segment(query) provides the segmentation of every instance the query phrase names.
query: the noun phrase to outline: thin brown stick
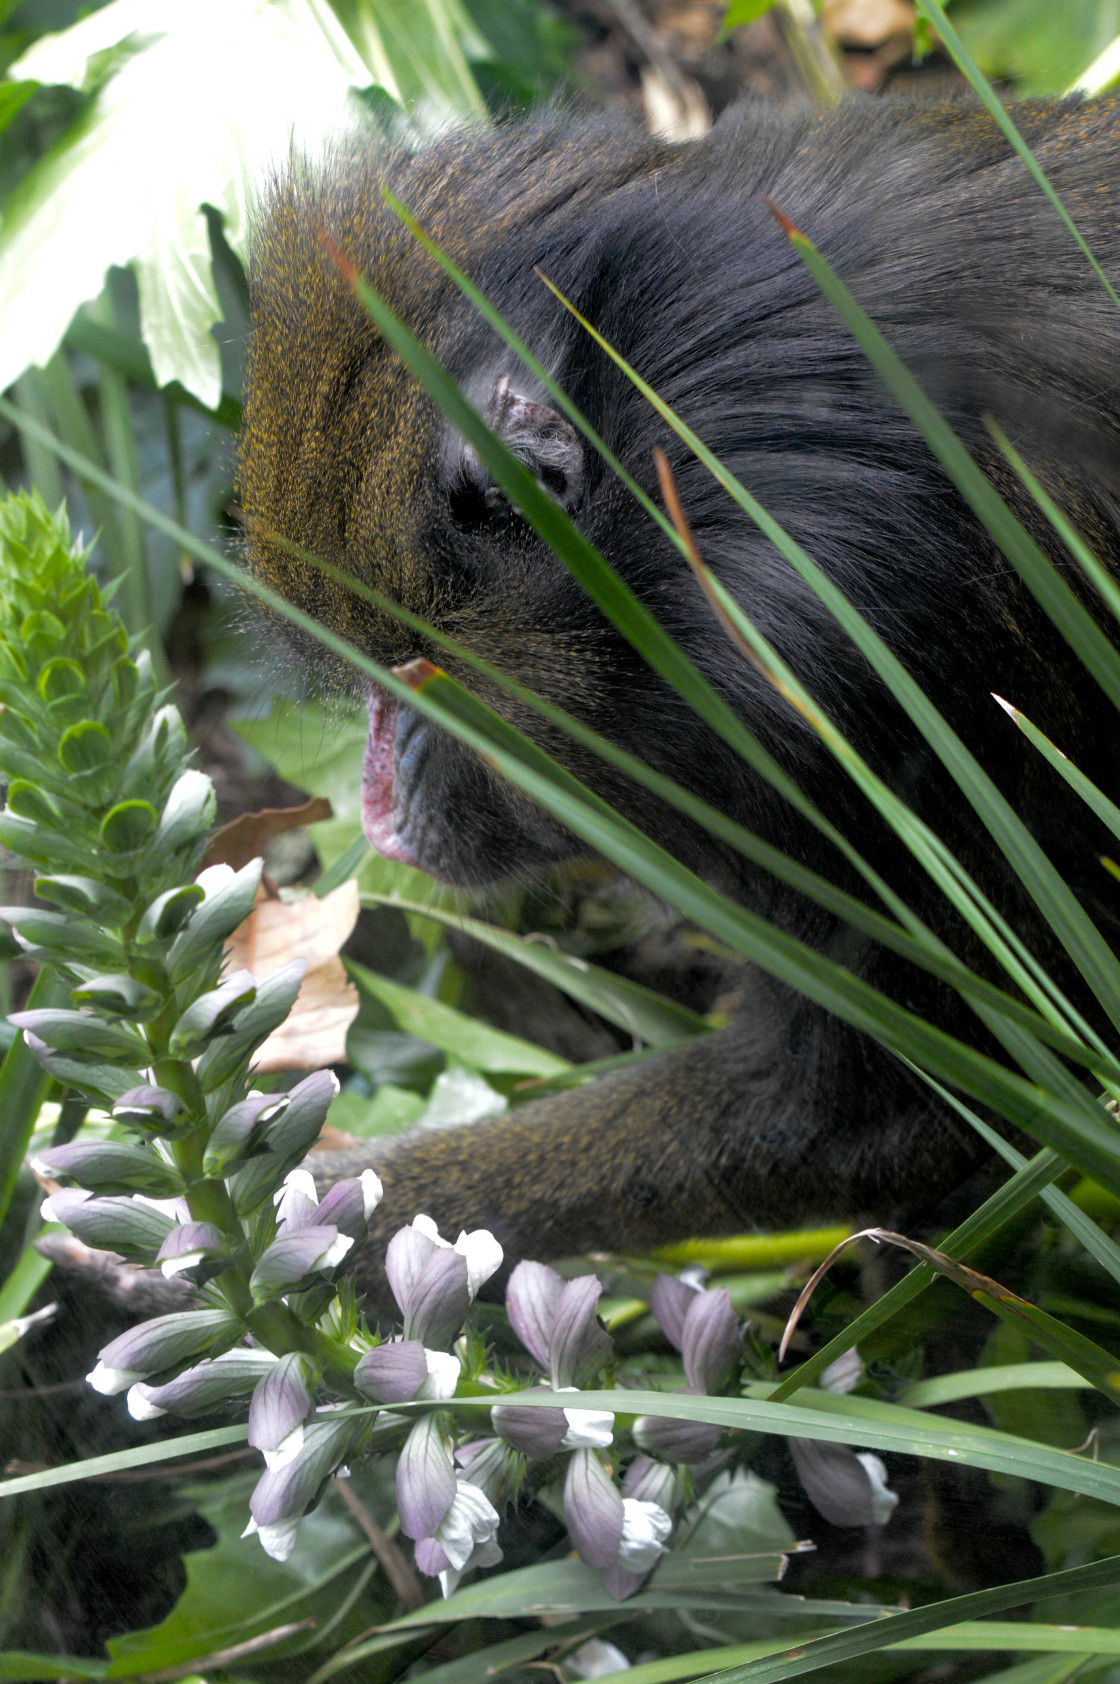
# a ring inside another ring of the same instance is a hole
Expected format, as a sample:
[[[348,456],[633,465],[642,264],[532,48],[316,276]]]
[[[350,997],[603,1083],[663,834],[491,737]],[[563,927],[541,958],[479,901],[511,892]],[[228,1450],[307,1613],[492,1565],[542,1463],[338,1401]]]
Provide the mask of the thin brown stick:
[[[335,1478],[333,1482],[338,1493],[362,1529],[393,1588],[406,1610],[411,1611],[422,1607],[426,1600],[418,1577],[400,1548],[377,1523],[353,1490],[348,1479]]]
[[[310,1618],[280,1626],[235,1646],[168,1668],[143,1674],[144,1684],[172,1684],[175,1680],[209,1671],[224,1666],[276,1644],[301,1631],[315,1627],[316,1619]]]

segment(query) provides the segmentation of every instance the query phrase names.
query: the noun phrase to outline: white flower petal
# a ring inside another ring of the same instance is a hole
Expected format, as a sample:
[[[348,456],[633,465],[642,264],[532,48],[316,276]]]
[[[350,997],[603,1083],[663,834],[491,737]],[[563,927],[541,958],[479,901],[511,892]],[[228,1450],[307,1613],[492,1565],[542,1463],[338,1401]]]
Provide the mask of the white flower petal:
[[[564,1667],[573,1673],[577,1679],[594,1679],[629,1669],[631,1664],[627,1658],[615,1645],[601,1638],[594,1638],[589,1640],[565,1658]]]
[[[441,1247],[450,1248],[450,1242],[444,1239],[439,1235],[437,1227],[433,1219],[422,1213],[414,1217],[411,1226]]]
[[[107,1396],[116,1395],[127,1390],[134,1384],[146,1378],[142,1372],[107,1367],[99,1360],[94,1369],[85,1378],[92,1388]]]
[[[384,1190],[382,1182],[372,1169],[367,1169],[361,1172],[359,1179],[363,1196],[363,1207],[364,1215],[367,1221],[382,1199]]]
[[[874,1524],[881,1526],[886,1524],[899,1501],[898,1494],[889,1489],[886,1482],[888,1476],[886,1466],[874,1452],[856,1452],[856,1459],[864,1469],[871,1487],[871,1505]]]
[[[424,1354],[429,1374],[416,1395],[420,1399],[445,1400],[454,1396],[461,1371],[460,1359],[450,1353],[425,1349]]]
[[[314,1179],[309,1171],[301,1167],[291,1171],[286,1175],[282,1184],[273,1195],[273,1202],[277,1209],[277,1221],[283,1221],[283,1206],[286,1196],[290,1193],[299,1193],[309,1200],[313,1206],[317,1206],[319,1201]]]
[[[209,1255],[204,1249],[193,1252],[189,1252],[165,1259],[160,1264],[160,1270],[169,1280],[178,1273],[194,1267],[203,1261]]]
[[[567,1450],[586,1449],[605,1449],[611,1445],[613,1438],[614,1416],[612,1412],[566,1408],[563,1412],[568,1423],[568,1430],[561,1443],[561,1448]]]
[[[262,1545],[268,1555],[278,1561],[286,1561],[293,1552],[297,1537],[299,1522],[298,1518],[261,1526],[256,1529]]]
[[[645,1573],[653,1568],[664,1551],[664,1541],[668,1536],[672,1526],[671,1516],[658,1504],[629,1498],[623,1498],[623,1529],[619,1552],[619,1565],[635,1573]]]
[[[143,1421],[154,1419],[167,1414],[166,1410],[151,1402],[144,1394],[145,1389],[139,1382],[129,1389],[126,1402],[129,1414],[134,1420]]]
[[[195,884],[202,887],[205,895],[210,895],[231,881],[236,874],[233,867],[226,863],[222,862],[206,868],[196,875]]]
[[[461,1232],[453,1248],[467,1261],[469,1295],[472,1302],[483,1284],[494,1274],[501,1265],[504,1257],[503,1249],[492,1233],[484,1229],[471,1232]]]
[[[496,1510],[482,1491],[468,1481],[459,1478],[455,1496],[435,1535],[454,1570],[464,1571],[476,1545],[493,1539],[498,1529],[499,1517]]]

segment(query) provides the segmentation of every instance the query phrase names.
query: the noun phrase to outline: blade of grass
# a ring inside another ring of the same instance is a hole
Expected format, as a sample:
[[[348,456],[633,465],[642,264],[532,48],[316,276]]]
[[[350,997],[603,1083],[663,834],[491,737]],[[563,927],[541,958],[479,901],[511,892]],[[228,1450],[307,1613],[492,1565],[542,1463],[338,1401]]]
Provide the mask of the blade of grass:
[[[493,925],[445,909],[402,900],[399,896],[373,893],[360,896],[362,904],[394,906],[414,916],[457,930],[539,975],[569,996],[652,1047],[667,1047],[712,1030],[716,1025],[700,1015],[647,987],[561,951],[541,940],[519,936]]]
[[[967,47],[951,24],[938,0],[916,0],[917,7],[934,29],[943,45],[1024,164],[1063,222],[1114,305],[1120,310],[1120,298],[1016,126],[1006,107],[987,79]]]
[[[838,588],[672,410],[543,274],[543,281],[772,542],[840,622],[935,751],[1010,862],[1114,1022],[1120,1028],[1120,978],[1111,951],[1019,817],[898,660]],[[871,323],[802,234],[793,229],[790,240],[905,409],[907,397],[923,419],[919,429],[938,455],[932,433],[994,520],[993,508],[1013,524],[1050,574],[1054,572],[994,491]],[[1060,580],[1056,582],[1092,629],[1110,661],[1120,666],[1120,659]]]
[[[939,1244],[942,1252],[963,1260],[992,1237],[1027,1206],[1064,1171],[1066,1166],[1058,1155],[1045,1149],[1028,1162]],[[920,1264],[780,1383],[771,1394],[773,1401],[785,1401],[803,1386],[810,1385],[836,1360],[892,1318],[929,1287],[937,1276],[928,1265]]]
[[[930,1408],[972,1397],[1010,1390],[1057,1389],[1077,1389],[1086,1387],[1091,1383],[1062,1362],[1033,1361],[1020,1363],[988,1366],[945,1374],[912,1383],[901,1392],[896,1401],[907,1408]]]

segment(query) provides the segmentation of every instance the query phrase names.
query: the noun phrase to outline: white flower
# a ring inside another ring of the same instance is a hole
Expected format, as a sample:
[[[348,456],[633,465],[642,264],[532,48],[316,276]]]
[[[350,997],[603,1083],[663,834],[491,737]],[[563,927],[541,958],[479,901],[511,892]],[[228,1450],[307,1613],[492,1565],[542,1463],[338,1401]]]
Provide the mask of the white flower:
[[[471,1232],[462,1231],[454,1244],[441,1237],[433,1219],[423,1214],[417,1214],[411,1225],[440,1247],[454,1249],[467,1263],[469,1297],[472,1303],[480,1288],[501,1266],[504,1254],[501,1245],[488,1230],[482,1229]]]
[[[138,1382],[129,1389],[126,1402],[129,1414],[134,1420],[143,1421],[155,1419],[168,1413],[165,1409],[151,1402],[144,1394],[144,1387]],[[91,1383],[93,1377],[88,1377]]]
[[[318,1207],[319,1199],[314,1180],[310,1172],[302,1168],[297,1168],[290,1171],[285,1177],[281,1185],[273,1195],[273,1202],[277,1210],[277,1223],[282,1224],[285,1220],[287,1213],[287,1206],[297,1194],[307,1200],[314,1207]]]
[[[844,1395],[852,1391],[862,1376],[862,1363],[857,1347],[852,1347],[824,1369],[820,1376],[819,1385],[821,1389]]]
[[[898,1495],[887,1487],[887,1469],[879,1457],[871,1451],[856,1452],[856,1459],[864,1470],[871,1488],[871,1505],[873,1520],[876,1525],[885,1526],[899,1500]]]
[[[199,873],[194,880],[196,885],[203,888],[205,896],[209,896],[233,880],[236,874],[234,868],[229,864],[222,862],[206,868]]]
[[[578,1409],[564,1409],[563,1413],[568,1423],[568,1429],[561,1443],[561,1448],[567,1450],[590,1449],[605,1449],[611,1445],[613,1438],[614,1415],[610,1412]],[[563,1388],[568,1391],[576,1388]]]
[[[363,1196],[363,1209],[366,1221],[382,1200],[384,1191],[382,1182],[372,1169],[367,1169],[361,1172],[359,1179]]]
[[[42,1220],[49,1223],[53,1222],[58,1223],[63,1222],[62,1216],[56,1212],[52,1202],[53,1197],[49,1196],[42,1201],[40,1208],[40,1215]],[[89,1190],[83,1189],[68,1189],[67,1195],[72,1204],[80,1198],[83,1202],[93,1196]],[[33,1160],[32,1167],[36,1167],[38,1160]]]
[[[630,1669],[630,1663],[624,1654],[613,1644],[601,1638],[592,1638],[565,1658],[564,1665],[579,1679],[593,1679]]]
[[[241,1537],[258,1535],[262,1545],[268,1555],[278,1561],[286,1561],[293,1552],[298,1532],[299,1517],[260,1526],[251,1518]]]
[[[623,1498],[623,1527],[618,1559],[621,1566],[633,1572],[643,1574],[651,1570],[664,1552],[664,1540],[668,1537],[672,1524],[671,1517],[659,1504],[631,1498]]]
[[[462,1573],[477,1546],[495,1539],[499,1524],[499,1515],[482,1490],[468,1481],[458,1478],[456,1484],[456,1493],[435,1534],[435,1540],[443,1550],[452,1568]]]
[[[146,1378],[146,1372],[134,1371],[109,1367],[99,1360],[94,1370],[87,1374],[86,1379],[93,1389],[107,1396],[117,1395]]]
[[[464,1574],[477,1568],[499,1565],[503,1558],[503,1552],[494,1539],[487,1539],[477,1545],[462,1569],[450,1568],[442,1571],[438,1574],[442,1594],[445,1599],[453,1593]]]
[[[450,1353],[425,1349],[424,1354],[428,1372],[428,1376],[416,1394],[416,1398],[441,1401],[454,1397],[461,1371],[460,1359]]]

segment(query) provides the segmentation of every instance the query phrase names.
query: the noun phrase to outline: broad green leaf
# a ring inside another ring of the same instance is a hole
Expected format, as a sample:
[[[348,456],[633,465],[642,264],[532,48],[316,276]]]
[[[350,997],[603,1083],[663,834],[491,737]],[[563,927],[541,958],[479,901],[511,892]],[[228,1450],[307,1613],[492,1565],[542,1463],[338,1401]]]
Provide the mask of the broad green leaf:
[[[1089,96],[1095,96],[1115,87],[1120,80],[1120,37],[1111,41],[1079,77],[1076,84],[1068,91]]]
[[[352,1092],[343,1092],[331,1103],[331,1125],[360,1138],[376,1138],[400,1132],[415,1125],[425,1108],[425,1100],[420,1094],[387,1083],[379,1086],[375,1095],[368,1097]]]
[[[366,891],[363,898],[377,904],[396,906],[409,913],[462,932],[540,975],[571,997],[653,1047],[665,1047],[710,1030],[712,1026],[704,1017],[644,986],[532,938],[515,935],[496,926],[440,908],[405,901],[392,894],[372,894]]]
[[[821,1261],[851,1233],[850,1225],[815,1229],[741,1235],[688,1241],[659,1249],[654,1254],[658,1261],[675,1270],[691,1266],[714,1272],[737,1270],[769,1270],[795,1263]]]
[[[420,127],[478,113],[481,103],[462,50],[480,44],[458,0],[383,0],[349,7],[353,38],[321,0],[114,0],[65,31],[39,39],[12,69],[24,79],[85,89],[100,71],[88,108],[22,182],[10,202],[0,245],[0,386],[6,387],[28,363],[46,363],[81,303],[100,294],[108,266],[134,264],[139,285],[143,334],[159,384],[176,379],[210,409],[221,400],[219,351],[210,331],[220,316],[203,204],[217,209],[234,252],[245,252],[247,202],[273,163],[295,143],[313,152],[345,124],[349,92],[376,81],[393,99],[416,95]]]
[[[192,1493],[201,1511],[217,1532],[217,1544],[185,1556],[186,1587],[170,1614],[156,1626],[112,1639],[108,1645],[113,1660],[107,1676],[120,1679],[175,1667],[311,1618],[324,1628],[377,1570],[367,1543],[335,1495],[331,1495],[302,1521],[293,1554],[282,1564],[267,1556],[256,1537],[243,1537],[250,1480],[243,1478]],[[316,1643],[314,1631],[301,1630],[260,1651],[260,1660],[282,1665],[282,1657]],[[380,1599],[365,1600],[349,1614],[350,1636],[394,1606],[384,1591]]]
[[[351,961],[347,967],[359,990],[377,1000],[388,1009],[400,1029],[437,1047],[475,1069],[493,1073],[520,1073],[547,1077],[570,1069],[569,1062],[520,1038],[492,1028],[477,1019]]]
[[[963,44],[986,75],[1000,82],[1013,81],[1019,97],[1064,93],[1120,30],[1120,8],[1111,0],[1063,0],[1060,6],[1039,5],[1035,0],[953,0],[951,18]],[[930,17],[940,36],[940,25]]]

